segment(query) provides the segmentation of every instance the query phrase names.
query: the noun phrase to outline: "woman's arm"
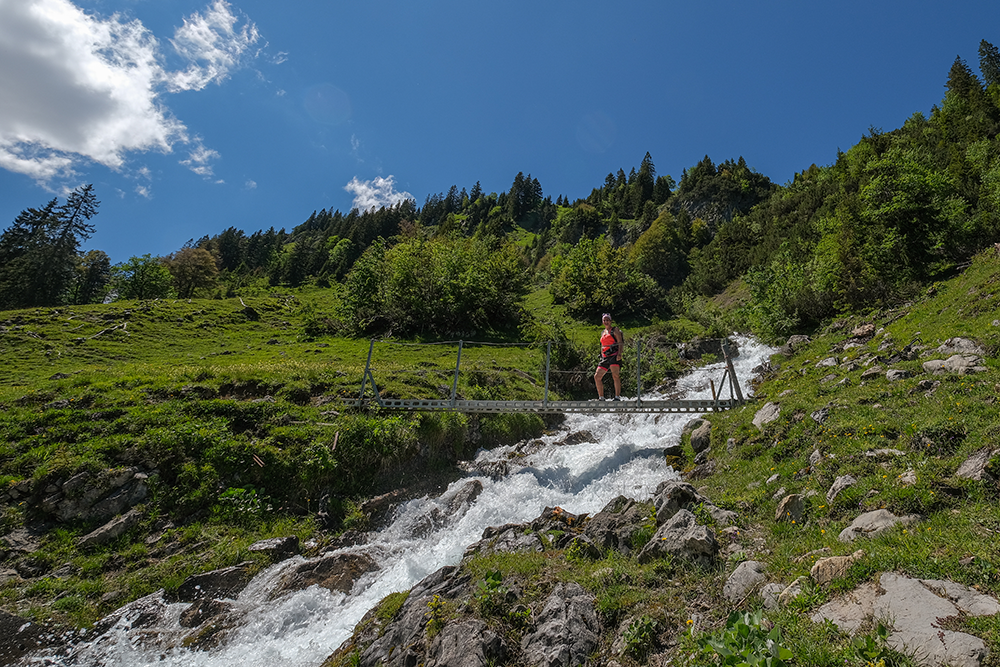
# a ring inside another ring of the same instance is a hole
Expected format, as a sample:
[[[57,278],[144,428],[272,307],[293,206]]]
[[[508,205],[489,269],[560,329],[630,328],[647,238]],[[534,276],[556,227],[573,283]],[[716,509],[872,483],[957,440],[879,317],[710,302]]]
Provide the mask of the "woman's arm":
[[[624,339],[621,330],[615,326],[614,333],[615,338],[618,343],[617,360],[620,361],[624,345]]]

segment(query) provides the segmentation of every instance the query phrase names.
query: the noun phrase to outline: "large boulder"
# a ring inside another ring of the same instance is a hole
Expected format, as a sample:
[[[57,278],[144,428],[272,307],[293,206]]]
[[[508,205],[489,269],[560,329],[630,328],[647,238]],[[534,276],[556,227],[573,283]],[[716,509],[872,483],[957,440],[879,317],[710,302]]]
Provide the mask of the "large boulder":
[[[475,554],[487,555],[493,553],[513,553],[527,551],[543,552],[545,546],[536,532],[524,532],[527,526],[523,524],[507,524],[499,527],[490,527],[484,530],[483,539],[467,547],[464,553],[466,557]]]
[[[42,506],[43,510],[52,514],[62,521],[71,521],[80,519],[105,522],[146,499],[149,491],[147,481],[148,476],[137,467],[110,469],[96,475],[88,472],[82,472],[65,481],[58,490],[43,499]]]
[[[691,432],[690,443],[692,448],[696,454],[705,451],[709,448],[711,437],[711,425],[708,421],[702,420],[704,423]]]
[[[709,502],[707,498],[701,494],[689,483],[678,480],[668,480],[661,483],[654,493],[653,500],[658,525],[662,525],[682,509],[692,509],[697,505]]]
[[[170,595],[171,601],[193,602],[204,599],[235,598],[250,581],[252,561],[246,561],[235,566],[230,567],[190,576]]]
[[[956,592],[966,587],[948,582],[947,586],[935,587],[936,582],[916,580],[894,573],[884,573],[878,582],[885,593],[874,602],[873,614],[877,618],[891,619],[892,631],[887,639],[888,645],[896,650],[914,656],[923,665],[959,667],[980,667],[988,652],[984,642],[976,636],[941,628],[939,619],[957,616],[962,612],[969,614],[970,610],[961,608],[958,603],[962,599],[973,600],[976,596],[952,598],[948,590]],[[996,601],[989,598],[993,603],[990,613],[998,613]],[[970,595],[976,592],[965,589]]]
[[[428,603],[433,601],[437,595],[441,600],[452,600],[469,591],[471,579],[468,575],[461,575],[458,567],[446,566],[429,575],[412,588],[406,600],[392,620],[373,637],[374,641],[366,647],[356,647],[352,638],[338,649],[338,654],[347,654],[357,648],[362,649],[358,663],[360,667],[373,667],[380,665],[387,667],[412,667],[421,663],[429,666],[427,655],[428,651],[426,626],[431,619]],[[453,655],[452,638],[432,649],[438,657]],[[481,628],[477,626],[463,626],[467,632],[479,633]],[[483,631],[479,636],[491,643],[491,638]]]
[[[586,591],[576,582],[556,584],[537,619],[535,631],[525,636],[521,644],[527,664],[542,667],[560,667],[587,664],[590,656],[598,646],[600,634],[600,625],[594,605],[594,596]]]
[[[935,350],[940,354],[964,354],[982,356],[986,355],[986,350],[980,345],[973,340],[961,337],[954,337],[947,340]]]
[[[639,562],[644,563],[667,556],[692,561],[701,565],[707,566],[713,563],[719,552],[719,545],[712,530],[697,523],[695,515],[686,510],[679,510],[669,521],[662,525],[638,555]]]
[[[630,554],[632,547],[632,537],[650,518],[652,508],[649,503],[641,503],[623,496],[619,496],[606,505],[604,509],[590,517],[584,527],[584,533],[599,547],[605,549],[613,549]]]

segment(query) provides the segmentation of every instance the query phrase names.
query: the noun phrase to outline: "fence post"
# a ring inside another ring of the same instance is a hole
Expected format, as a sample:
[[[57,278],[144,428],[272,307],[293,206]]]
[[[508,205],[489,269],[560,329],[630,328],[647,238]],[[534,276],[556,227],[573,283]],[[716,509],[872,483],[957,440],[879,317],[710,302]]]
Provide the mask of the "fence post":
[[[451,396],[451,407],[454,408],[456,403],[457,387],[463,342],[460,339],[458,349],[457,360]]]
[[[373,337],[370,341],[370,346],[367,358],[366,365],[362,381],[359,399],[359,408],[363,400],[366,382],[368,378],[370,370],[370,363],[373,351],[375,340]],[[373,384],[374,386],[374,379]]]
[[[543,402],[543,408],[547,409],[549,384],[550,364],[551,341],[547,341],[545,373],[545,386]]]

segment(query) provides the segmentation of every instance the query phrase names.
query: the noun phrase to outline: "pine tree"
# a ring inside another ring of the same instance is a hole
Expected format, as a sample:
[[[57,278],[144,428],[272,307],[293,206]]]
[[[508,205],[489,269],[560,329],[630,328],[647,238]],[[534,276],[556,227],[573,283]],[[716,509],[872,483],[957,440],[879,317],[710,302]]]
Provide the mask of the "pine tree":
[[[964,60],[959,56],[957,56],[949,72],[948,80],[946,86],[949,91],[956,94],[965,99],[970,99],[977,91],[981,91],[982,87],[980,82]]]
[[[71,292],[76,274],[79,243],[93,235],[94,227],[88,222],[96,213],[100,203],[96,198],[91,184],[76,189],[67,198],[66,203],[60,206],[57,199],[52,199],[43,209],[27,209],[21,212],[10,227],[0,237],[0,307],[12,308],[45,305],[56,305],[72,298]]]
[[[979,48],[980,68],[984,83],[988,87],[994,84],[1000,84],[1000,50],[995,46],[986,40],[982,40]]]

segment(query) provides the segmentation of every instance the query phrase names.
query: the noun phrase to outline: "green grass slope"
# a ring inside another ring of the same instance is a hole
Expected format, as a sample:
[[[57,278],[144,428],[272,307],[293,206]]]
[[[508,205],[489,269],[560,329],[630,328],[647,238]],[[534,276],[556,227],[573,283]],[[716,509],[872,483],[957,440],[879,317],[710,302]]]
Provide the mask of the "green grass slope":
[[[0,313],[0,485],[7,489],[26,484],[39,493],[51,482],[76,473],[139,465],[154,471],[141,525],[109,545],[82,550],[75,543],[93,524],[48,522],[38,553],[7,558],[6,569],[26,559],[46,573],[69,562],[68,577],[5,577],[0,585],[0,602],[9,612],[81,625],[159,586],[175,587],[189,574],[248,560],[247,544],[262,537],[293,533],[322,542],[345,528],[364,526],[357,502],[377,488],[412,482],[400,472],[403,462],[422,461],[425,470],[441,469],[485,443],[514,441],[545,428],[538,418],[355,414],[339,408],[337,397],[357,395],[369,342],[307,335],[308,321],[323,304],[317,294],[286,292],[240,301],[158,302]],[[650,652],[665,652],[694,664],[712,664],[707,655],[697,655],[698,639],[723,631],[732,606],[722,599],[722,584],[742,559],[764,560],[771,580],[788,583],[808,573],[816,553],[846,556],[860,545],[839,543],[836,536],[858,513],[877,508],[924,517],[918,524],[864,542],[865,555],[829,588],[810,587],[785,610],[769,614],[799,665],[909,663],[880,648],[867,660],[849,637],[807,618],[819,604],[885,571],[958,581],[995,596],[1000,594],[1000,564],[997,460],[983,482],[955,478],[957,467],[976,451],[997,447],[1000,331],[1000,259],[987,252],[961,274],[895,310],[860,314],[831,323],[790,356],[777,356],[757,387],[757,400],[740,410],[712,415],[711,473],[693,482],[715,503],[740,515],[731,557],[708,570],[681,563],[643,565],[613,552],[595,561],[554,549],[529,557],[494,557],[466,565],[475,578],[499,571],[504,581],[530,592],[548,580],[575,580],[598,593],[598,611],[609,628],[629,624],[630,651],[614,659],[636,665]],[[465,348],[458,393],[472,397],[537,398],[542,388],[542,362],[538,348],[481,346]],[[456,347],[387,345],[375,345],[374,372],[385,395],[438,397],[450,393]],[[986,372],[965,376],[929,376],[921,369],[925,354],[955,335],[972,338],[985,348]],[[1000,665],[1000,620],[954,618],[947,625],[983,637],[992,652],[988,665]],[[774,520],[779,488],[807,496],[803,519],[795,523]],[[16,501],[2,504],[3,533],[38,519]],[[766,401],[781,403],[781,418],[759,430],[751,420]],[[859,480],[830,503],[825,496],[835,477],[848,474]],[[878,365],[912,372],[910,377],[890,383],[883,372],[861,379],[865,369]],[[322,530],[314,512],[324,494],[337,519]],[[586,338],[585,325],[563,322],[572,337]],[[908,360],[885,361],[908,346],[918,354]],[[871,338],[855,338],[855,329],[870,323],[876,331]],[[825,407],[830,414],[821,424],[810,415]],[[813,466],[808,459],[817,449],[823,459]],[[837,366],[817,365],[836,356]],[[876,629],[865,635],[878,646]],[[505,632],[525,631],[516,623]]]

